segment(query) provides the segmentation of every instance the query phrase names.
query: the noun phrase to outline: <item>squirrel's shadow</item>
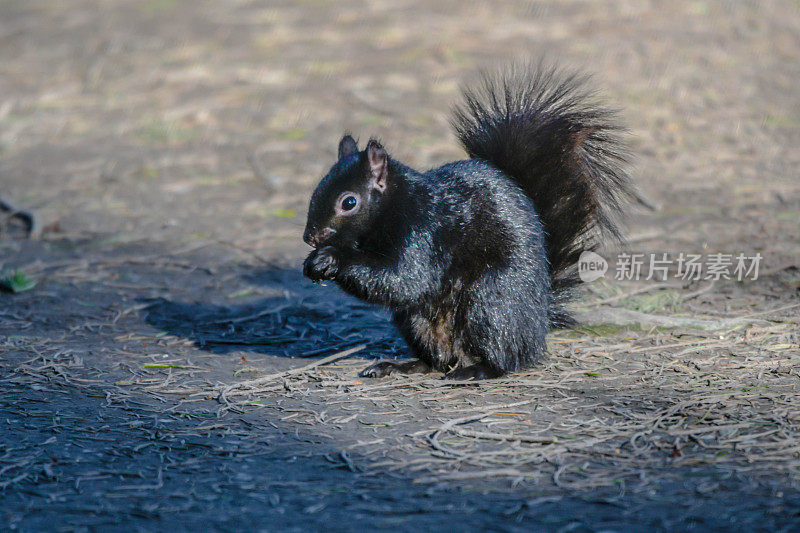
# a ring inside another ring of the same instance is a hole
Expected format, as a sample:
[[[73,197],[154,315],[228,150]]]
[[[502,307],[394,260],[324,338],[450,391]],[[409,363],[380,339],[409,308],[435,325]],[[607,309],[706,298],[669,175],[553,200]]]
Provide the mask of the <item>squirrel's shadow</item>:
[[[256,287],[263,286],[271,296],[248,299],[245,303],[234,305],[213,304],[201,301],[184,302],[161,299],[151,303],[145,321],[163,332],[190,340],[203,350],[222,354],[234,351],[248,351],[273,355],[309,357],[367,342],[370,348],[368,355],[402,355],[406,349],[385,312],[348,296],[333,286],[316,286],[292,270],[274,268],[249,272],[242,276],[243,280]]]

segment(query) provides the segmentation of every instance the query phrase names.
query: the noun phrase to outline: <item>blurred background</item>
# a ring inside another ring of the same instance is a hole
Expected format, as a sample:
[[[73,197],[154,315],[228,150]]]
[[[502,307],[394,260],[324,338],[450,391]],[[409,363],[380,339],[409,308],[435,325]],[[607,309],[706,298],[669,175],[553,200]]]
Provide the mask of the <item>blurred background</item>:
[[[767,264],[780,265],[800,254],[800,197],[797,172],[800,164],[800,15],[797,2],[623,1],[435,2],[392,1],[284,2],[171,0],[46,2],[5,0],[0,6],[0,195],[38,213],[43,227],[65,238],[112,233],[117,241],[224,241],[266,257],[298,258],[306,249],[300,240],[308,195],[335,157],[336,144],[344,129],[363,139],[379,135],[395,158],[422,169],[464,156],[448,126],[448,109],[458,98],[458,87],[479,69],[501,66],[511,60],[542,56],[592,73],[606,100],[622,110],[636,158],[635,179],[660,210],[641,214],[630,228],[636,246],[653,250],[686,249],[763,250]]]
[[[28,239],[19,221],[0,215],[0,523],[25,530],[117,528],[222,530],[340,528],[345,524],[427,531],[460,522],[466,529],[531,531],[531,522],[552,530],[798,530],[800,412],[798,323],[800,319],[800,2],[783,1],[456,1],[0,0],[0,199],[34,215],[41,237]],[[301,239],[309,195],[334,160],[341,133],[380,137],[392,156],[421,170],[464,157],[448,124],[449,108],[476,71],[539,57],[594,74],[594,83],[629,127],[634,179],[657,209],[636,208],[629,226],[631,251],[763,254],[758,281],[591,283],[581,305],[595,316],[577,329],[550,334],[551,356],[531,370],[502,379],[454,387],[425,376],[363,383],[355,376],[368,363],[358,357],[313,369],[319,358],[360,346],[363,357],[404,355],[406,348],[382,311],[302,278],[299,266],[308,249]],[[220,389],[262,376],[274,376],[265,389],[219,403]],[[459,434],[463,413],[483,413],[468,426],[482,431]]]

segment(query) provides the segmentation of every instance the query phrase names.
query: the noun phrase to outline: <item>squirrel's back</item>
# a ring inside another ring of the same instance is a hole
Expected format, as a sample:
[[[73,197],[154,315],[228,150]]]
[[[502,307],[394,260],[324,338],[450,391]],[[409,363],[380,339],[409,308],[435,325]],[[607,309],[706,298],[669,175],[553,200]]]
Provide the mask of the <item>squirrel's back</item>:
[[[491,267],[500,267],[527,260],[531,256],[539,259],[539,263],[546,263],[546,252],[543,246],[545,236],[543,227],[532,201],[516,182],[490,163],[475,159],[451,162],[426,173],[430,188],[437,191],[434,195],[437,210],[430,215],[437,221],[452,234],[453,243],[436,243],[442,250],[453,250],[454,258],[459,262],[476,261],[476,272]],[[550,289],[549,278],[545,288]]]

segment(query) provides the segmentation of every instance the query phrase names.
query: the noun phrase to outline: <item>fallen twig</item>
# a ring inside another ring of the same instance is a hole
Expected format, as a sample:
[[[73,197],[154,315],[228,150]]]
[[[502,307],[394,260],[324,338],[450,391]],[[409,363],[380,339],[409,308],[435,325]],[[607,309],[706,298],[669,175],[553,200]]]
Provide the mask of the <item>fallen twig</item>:
[[[23,210],[18,208],[8,201],[0,198],[0,210],[9,213],[6,218],[17,218],[21,220],[25,223],[29,238],[34,239],[38,238],[41,234],[41,229],[37,219],[33,212]]]
[[[606,307],[603,307],[588,311],[579,311],[575,313],[575,317],[580,324],[609,324],[623,326],[656,327],[673,328],[680,327],[706,329],[721,329],[743,325],[748,325],[759,321],[753,319],[755,315],[713,320],[700,318],[659,315],[651,314],[625,309]],[[772,311],[762,313],[767,314]]]
[[[275,380],[287,377],[305,372],[326,364],[340,360],[366,348],[366,344],[362,344],[355,347],[334,354],[304,366],[286,371],[271,374],[252,380],[242,382],[228,386],[221,391],[219,397],[220,401],[224,401],[227,396],[232,396],[246,394],[248,389],[251,389],[257,386],[267,384]]]

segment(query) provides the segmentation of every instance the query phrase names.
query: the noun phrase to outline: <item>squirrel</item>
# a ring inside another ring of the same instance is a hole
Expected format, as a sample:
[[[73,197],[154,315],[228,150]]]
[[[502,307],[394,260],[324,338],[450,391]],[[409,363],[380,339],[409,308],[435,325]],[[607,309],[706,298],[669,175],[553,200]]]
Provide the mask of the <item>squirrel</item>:
[[[511,68],[494,74],[484,73],[477,88],[463,90],[463,101],[454,107],[451,123],[469,158],[421,173],[390,157],[380,142],[371,138],[362,152],[351,135],[345,134],[338,146],[338,160],[312,193],[303,240],[314,248],[303,264],[304,275],[316,282],[332,280],[354,297],[390,308],[394,322],[415,356],[410,360],[381,360],[359,373],[363,377],[381,377],[392,373],[443,372],[445,378],[459,380],[493,378],[531,367],[547,353],[545,336],[549,330],[576,324],[567,307],[579,282],[576,265],[582,252],[596,249],[606,237],[621,240],[620,220],[630,201],[640,198],[629,175],[629,152],[624,143],[625,130],[617,123],[617,113],[596,102],[595,93],[587,87],[588,77],[541,63]]]

